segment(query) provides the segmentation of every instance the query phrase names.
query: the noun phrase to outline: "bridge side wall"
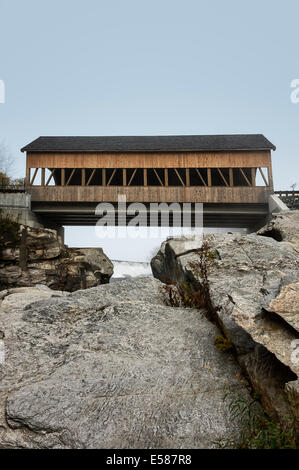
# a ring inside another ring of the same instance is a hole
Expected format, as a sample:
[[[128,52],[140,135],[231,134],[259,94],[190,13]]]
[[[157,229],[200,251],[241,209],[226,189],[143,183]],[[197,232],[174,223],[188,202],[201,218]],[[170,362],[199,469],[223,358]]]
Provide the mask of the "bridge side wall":
[[[195,152],[115,153],[51,153],[27,153],[26,186],[32,197],[32,201],[67,202],[99,202],[104,201],[117,202],[119,193],[125,195],[128,202],[192,202],[215,203],[266,203],[273,190],[271,159],[271,151],[240,151],[236,152]],[[260,171],[266,186],[256,186],[256,175]],[[41,172],[41,183],[33,185],[37,172]],[[50,178],[45,178],[46,168],[51,170]],[[141,176],[138,181],[133,177],[137,170]],[[121,176],[112,182],[119,171]],[[267,168],[267,175],[263,173],[262,168]],[[153,186],[153,172],[156,181]],[[195,185],[193,175],[196,175]]]
[[[241,151],[239,152],[218,152],[210,153],[206,152],[202,153],[192,152],[186,153],[182,152],[178,153],[170,153],[166,152],[160,153],[97,153],[93,152],[85,153],[54,153],[50,152],[44,153],[27,153],[27,168],[193,168],[216,168],[223,167],[227,168],[250,167],[264,167],[271,168],[271,155],[270,151]]]
[[[125,195],[127,202],[191,202],[214,203],[267,203],[271,192],[268,187],[196,187],[131,187],[115,186],[105,187],[93,186],[89,187],[75,186],[52,186],[46,187],[36,186],[32,186],[30,190],[32,202],[44,201],[50,202],[118,202],[118,195]]]

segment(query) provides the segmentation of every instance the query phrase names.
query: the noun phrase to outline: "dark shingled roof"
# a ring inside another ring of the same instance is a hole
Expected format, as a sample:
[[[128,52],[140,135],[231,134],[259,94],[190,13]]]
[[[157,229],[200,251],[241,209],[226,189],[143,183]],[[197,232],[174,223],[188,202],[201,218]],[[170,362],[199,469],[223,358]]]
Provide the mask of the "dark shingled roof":
[[[227,151],[250,150],[275,150],[275,146],[261,134],[241,134],[237,135],[193,135],[171,136],[105,136],[81,137],[77,136],[73,137],[40,137],[21,149],[21,151],[36,152],[155,152],[200,151]]]

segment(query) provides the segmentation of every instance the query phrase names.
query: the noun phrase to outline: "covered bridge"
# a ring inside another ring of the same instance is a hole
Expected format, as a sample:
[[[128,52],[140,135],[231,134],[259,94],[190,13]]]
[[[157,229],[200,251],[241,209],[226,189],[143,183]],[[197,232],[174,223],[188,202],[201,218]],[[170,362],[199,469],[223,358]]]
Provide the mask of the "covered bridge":
[[[261,134],[248,135],[218,135],[87,137],[40,137],[21,149],[26,153],[26,185],[32,199],[32,210],[58,224],[65,225],[90,225],[96,223],[95,208],[99,202],[117,203],[119,194],[126,196],[127,203],[141,202],[148,206],[152,202],[204,203],[204,225],[218,227],[252,227],[265,222],[268,212],[268,196],[273,193],[271,150],[275,150],[275,146]]]

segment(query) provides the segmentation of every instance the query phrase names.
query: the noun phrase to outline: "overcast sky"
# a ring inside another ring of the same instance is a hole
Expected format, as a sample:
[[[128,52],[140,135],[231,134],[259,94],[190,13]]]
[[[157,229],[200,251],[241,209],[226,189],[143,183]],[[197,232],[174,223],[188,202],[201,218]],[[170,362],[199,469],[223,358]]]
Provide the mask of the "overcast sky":
[[[295,0],[276,1],[264,0],[246,2],[238,0],[69,0],[0,0],[0,80],[4,80],[6,89],[5,103],[0,105],[0,140],[6,143],[16,161],[14,168],[15,176],[23,176],[25,155],[19,152],[20,148],[40,135],[128,135],[262,133],[278,147],[272,155],[275,189],[286,189],[296,181],[299,188],[298,142],[299,104],[291,103],[291,81],[299,77],[298,38],[299,1]],[[74,245],[102,245],[111,258],[144,259],[159,241],[135,241],[96,240],[93,228],[86,230],[75,228],[67,231],[67,242]]]

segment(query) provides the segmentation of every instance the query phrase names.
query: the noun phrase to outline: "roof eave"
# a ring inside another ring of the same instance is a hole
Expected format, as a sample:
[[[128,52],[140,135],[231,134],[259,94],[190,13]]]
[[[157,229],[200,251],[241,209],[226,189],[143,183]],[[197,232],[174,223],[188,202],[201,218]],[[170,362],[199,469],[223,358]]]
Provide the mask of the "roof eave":
[[[40,153],[89,153],[93,152],[98,153],[137,153],[142,152],[146,153],[161,152],[183,152],[181,153],[190,152],[221,152],[223,153],[228,152],[261,151],[265,151],[276,150],[276,146],[268,147],[255,148],[251,148],[215,149],[177,149],[142,149],[135,150],[121,149],[115,149],[103,150],[95,149],[85,150],[87,149],[81,150],[59,149],[32,149],[25,147],[21,149],[21,152]]]

